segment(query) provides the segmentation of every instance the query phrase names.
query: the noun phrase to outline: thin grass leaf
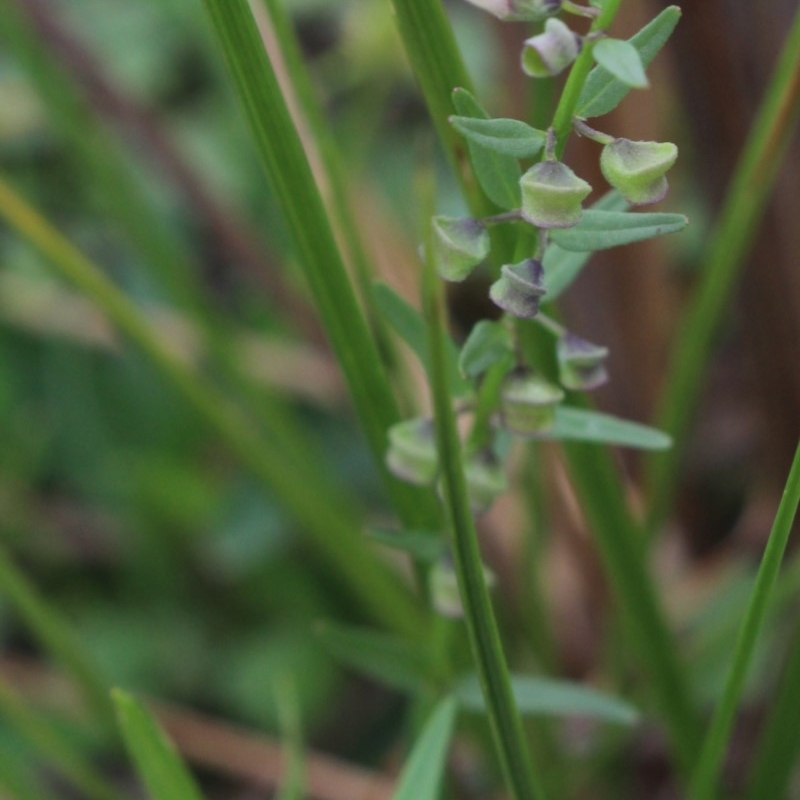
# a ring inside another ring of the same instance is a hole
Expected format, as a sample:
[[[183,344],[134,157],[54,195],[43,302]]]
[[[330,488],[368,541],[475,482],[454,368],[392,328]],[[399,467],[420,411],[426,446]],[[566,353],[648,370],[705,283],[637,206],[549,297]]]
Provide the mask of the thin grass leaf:
[[[543,304],[551,303],[559,297],[572,283],[579,275],[591,258],[592,253],[588,251],[579,252],[565,250],[554,243],[550,243],[544,255],[543,264],[545,270],[547,294],[541,299]],[[607,193],[592,206],[592,210],[613,211],[625,211],[628,207],[628,203],[615,189]]]
[[[483,119],[466,116],[452,116],[449,123],[470,142],[501,155],[509,156],[515,159],[533,158],[543,149],[546,139],[546,133],[534,128],[519,120],[502,118]]]
[[[393,687],[405,692],[418,692],[430,677],[430,664],[425,654],[419,647],[401,639],[375,630],[325,622],[315,626],[315,634],[330,654],[344,665],[359,673],[367,675],[379,683]]]
[[[305,800],[305,762],[301,721],[301,710],[295,683],[290,675],[284,675],[276,687],[275,692],[278,709],[283,749],[285,756],[281,785],[275,800]]]
[[[679,231],[686,227],[689,219],[683,215],[671,213],[634,213],[589,209],[583,212],[580,222],[573,227],[551,231],[551,239],[562,249],[572,251],[596,251],[624,245]]]
[[[372,284],[372,296],[376,307],[393,329],[414,352],[427,371],[429,367],[429,362],[426,327],[419,311],[409,304],[385,283],[377,281]],[[458,397],[469,391],[469,387],[460,376],[458,367],[459,357],[458,349],[450,339],[447,347],[448,355],[448,373],[451,392]]]
[[[447,696],[438,703],[421,733],[400,776],[398,785],[393,795],[393,800],[438,800],[445,768],[447,752],[455,720],[457,707],[456,700]]]
[[[540,434],[537,438],[557,440],[569,440],[608,444],[646,450],[661,450],[669,448],[673,442],[669,436],[654,428],[603,413],[561,405],[556,410],[556,419],[553,426]]]
[[[53,800],[52,795],[45,789],[41,778],[36,770],[41,768],[39,764],[24,763],[19,754],[0,747],[0,796],[12,798],[16,800]]]
[[[476,177],[483,190],[493,203],[505,209],[519,208],[521,204],[521,190],[519,184],[521,169],[515,157],[500,153],[469,138],[467,144],[471,163]],[[490,120],[488,114],[471,94],[462,87],[454,91],[452,95],[453,104],[461,117],[479,120]]]
[[[603,66],[597,66],[588,75],[575,110],[575,115],[584,118],[597,117],[608,113],[616,107],[630,91],[631,86],[622,81]],[[647,67],[670,37],[681,16],[681,10],[676,6],[668,6],[629,40],[639,54],[642,66]]]
[[[800,502],[800,444],[798,444],[783,494],[762,559],[750,602],[738,635],[723,695],[716,707],[691,782],[688,795],[689,800],[711,800],[715,795],[716,785],[722,760],[731,732],[740,701],[748,670],[766,614],[772,590],[777,578],[794,519]]]
[[[610,38],[599,40],[594,46],[593,55],[598,64],[618,80],[630,88],[647,88],[649,84],[638,50],[628,41]]]
[[[129,754],[135,765],[138,773],[153,800],[203,800],[193,778],[183,763],[174,746],[142,704],[131,695],[115,688],[111,693],[117,714],[120,729]]]
[[[638,710],[629,703],[611,695],[578,683],[536,676],[511,675],[512,688],[522,716],[545,715],[562,717],[569,716],[581,716],[611,723],[630,726],[636,724],[640,718]],[[454,694],[465,710],[485,713],[485,704],[477,677],[470,676],[458,685]]]

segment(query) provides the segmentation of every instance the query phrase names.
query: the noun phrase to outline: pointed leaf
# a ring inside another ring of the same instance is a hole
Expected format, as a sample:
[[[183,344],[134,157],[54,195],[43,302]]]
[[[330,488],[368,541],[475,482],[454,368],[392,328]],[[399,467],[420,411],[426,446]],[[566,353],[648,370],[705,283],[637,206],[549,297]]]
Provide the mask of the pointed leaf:
[[[371,541],[407,553],[415,559],[429,563],[433,563],[439,560],[445,554],[445,543],[441,535],[430,531],[422,531],[371,529],[366,534]]]
[[[464,378],[476,378],[510,353],[513,349],[511,334],[507,327],[500,322],[482,320],[474,326],[462,349],[459,359],[459,370]]]
[[[593,49],[593,55],[597,63],[625,85],[632,88],[646,88],[649,84],[639,52],[634,45],[627,41],[611,38],[606,38],[597,42]]]
[[[623,700],[606,693],[578,683],[535,676],[513,675],[511,679],[512,689],[521,715],[581,716],[624,725],[634,725],[639,719],[639,712],[635,707]],[[463,708],[470,711],[485,712],[485,704],[477,676],[473,675],[464,680],[457,688],[456,696]]]
[[[398,785],[393,795],[393,800],[438,800],[442,781],[448,748],[456,715],[457,705],[453,697],[445,697],[435,708],[414,747],[400,777]]]
[[[591,252],[572,252],[563,249],[556,244],[551,243],[546,250],[543,262],[545,273],[545,285],[547,292],[542,299],[543,304],[553,302],[576,279],[591,257]],[[595,210],[620,211],[626,211],[629,205],[618,192],[612,190],[599,199],[591,208]]]
[[[127,749],[148,792],[154,800],[202,800],[194,780],[180,758],[174,746],[142,704],[128,693],[115,688],[112,692],[112,698],[116,708],[119,726]]]
[[[580,222],[572,228],[551,231],[551,239],[563,249],[571,251],[595,251],[615,247],[682,230],[688,223],[688,219],[684,215],[671,213],[638,213],[590,210],[583,211]]]
[[[468,140],[467,145],[475,176],[487,196],[500,207],[508,210],[521,207],[521,194],[519,184],[522,170],[514,157],[496,152],[484,146]],[[490,117],[471,94],[464,89],[456,88],[452,95],[454,107],[460,116],[487,121]]]
[[[620,80],[602,66],[597,66],[590,73],[584,85],[577,107],[576,116],[586,118],[601,116],[613,110],[624,98],[630,90],[630,86]],[[644,68],[648,66],[669,38],[681,16],[681,10],[676,6],[670,6],[664,10],[632,37],[629,41],[637,50]]]
[[[478,119],[466,116],[451,116],[450,124],[469,141],[499,154],[510,156],[516,159],[531,158],[540,152],[546,141],[546,133],[515,119]]]
[[[315,634],[331,655],[343,665],[359,673],[367,675],[384,685],[388,685],[405,692],[416,692],[425,684],[428,672],[428,661],[418,648],[400,638],[371,629],[335,624],[325,622],[315,627]]]
[[[373,299],[377,307],[395,331],[415,353],[427,371],[429,367],[426,326],[419,312],[386,284],[375,281],[372,286]],[[459,397],[469,391],[469,387],[460,377],[458,367],[459,352],[451,339],[447,341],[448,362],[448,375],[451,393]]]
[[[590,411],[561,405],[557,408],[555,424],[537,437],[556,440],[574,440],[609,444],[649,450],[659,450],[668,449],[672,443],[671,438],[666,434],[654,428],[598,412]]]

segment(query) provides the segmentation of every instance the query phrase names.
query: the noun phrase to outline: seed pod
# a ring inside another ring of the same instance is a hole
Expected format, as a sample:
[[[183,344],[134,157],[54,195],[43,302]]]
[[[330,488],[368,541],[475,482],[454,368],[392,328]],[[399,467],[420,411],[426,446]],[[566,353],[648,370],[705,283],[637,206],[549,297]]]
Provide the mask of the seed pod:
[[[525,436],[538,434],[552,427],[555,421],[555,410],[564,397],[563,390],[527,369],[520,369],[509,375],[503,385],[501,395],[501,411],[503,426],[512,433]]]
[[[490,297],[495,304],[513,316],[524,319],[532,319],[538,312],[540,299],[546,292],[543,282],[544,272],[541,262],[534,259],[527,259],[519,263],[511,265],[503,265],[501,269],[501,277],[490,286]]]
[[[525,21],[536,22],[541,21],[559,12],[561,8],[561,0],[467,0],[472,4],[494,15],[499,19],[506,21]]]
[[[543,32],[525,41],[521,57],[521,65],[524,72],[530,76],[537,78],[544,78],[558,75],[576,59],[582,47],[582,40],[565,23],[558,19],[552,18],[547,20]]]
[[[580,220],[582,209],[581,203],[592,190],[591,185],[577,176],[570,168],[560,161],[548,160],[537,163],[527,170],[520,180],[522,195],[522,215],[524,219],[539,228],[567,228],[576,225]]]
[[[589,342],[569,332],[559,338],[556,349],[559,368],[559,379],[562,385],[568,389],[588,391],[596,388],[607,382],[608,375],[603,363],[608,355],[608,348]]]
[[[640,205],[658,202],[667,194],[668,185],[665,173],[674,163],[678,154],[677,147],[673,143],[642,142],[619,138],[606,145],[601,153],[600,164],[602,173],[611,186],[618,190],[627,201],[636,205]]]
[[[507,479],[500,463],[491,450],[485,450],[475,454],[466,462],[464,467],[469,501],[473,514],[480,514],[488,510],[496,498],[507,491],[508,487]]]
[[[438,470],[438,457],[435,445],[433,426],[430,419],[416,418],[398,423],[392,426],[388,431],[389,446],[386,456],[386,466],[394,476],[409,483],[423,486],[433,484]]]
[[[444,216],[438,216],[433,218],[434,243],[436,256],[437,270],[441,278],[450,281],[463,281],[479,263],[489,255],[490,241],[488,231],[480,221],[470,217],[455,218]]]

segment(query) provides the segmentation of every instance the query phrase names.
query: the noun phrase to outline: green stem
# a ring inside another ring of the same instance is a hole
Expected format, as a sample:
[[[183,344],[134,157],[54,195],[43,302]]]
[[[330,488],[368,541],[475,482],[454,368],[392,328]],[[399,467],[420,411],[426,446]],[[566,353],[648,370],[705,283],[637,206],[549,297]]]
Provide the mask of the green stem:
[[[783,556],[800,500],[800,444],[798,444],[784,491],[763,556],[751,598],[739,632],[730,668],[722,696],[716,707],[690,786],[687,800],[710,800],[714,797],[719,770],[743,691],[748,668],[752,661],[758,636],[764,621],[770,596],[778,576]]]
[[[647,471],[649,498],[648,530],[656,531],[668,514],[676,490],[686,436],[705,376],[715,337],[757,233],[767,200],[800,114],[800,12],[798,10],[726,195],[727,199],[706,249],[697,262],[704,265],[700,283],[676,328],[678,338],[671,367],[665,381],[665,390],[658,419],[660,427],[673,436],[675,443],[671,450],[650,458]]]
[[[18,196],[4,180],[0,179],[0,214],[44,255],[62,275],[96,303],[131,342],[190,404],[201,418],[224,440],[232,451],[294,515],[319,552],[363,604],[367,612],[396,630],[413,634],[425,626],[425,621],[412,597],[393,574],[379,564],[360,535],[358,519],[352,510],[340,500],[333,500],[327,487],[319,485],[315,475],[298,470],[296,456],[276,444],[282,440],[278,432],[267,443],[254,432],[252,424],[211,384],[202,380],[167,350],[137,309],[106,277],[102,271],[78,251]]]
[[[474,522],[469,504],[463,468],[461,445],[452,408],[452,401],[446,375],[446,327],[444,301],[432,260],[433,249],[428,241],[423,279],[423,306],[429,329],[430,379],[432,387],[437,446],[442,467],[445,503],[452,527],[454,560],[468,632],[478,675],[486,701],[490,723],[505,779],[514,800],[542,800],[544,795],[530,762],[523,728],[511,687],[508,670],[484,575]]]

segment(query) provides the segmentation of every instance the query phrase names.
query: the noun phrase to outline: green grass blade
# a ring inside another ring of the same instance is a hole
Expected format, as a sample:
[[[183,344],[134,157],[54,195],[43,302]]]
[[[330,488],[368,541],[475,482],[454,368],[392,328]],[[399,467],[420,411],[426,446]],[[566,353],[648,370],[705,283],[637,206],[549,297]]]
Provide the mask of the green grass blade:
[[[4,716],[19,736],[24,740],[49,764],[80,791],[81,795],[89,800],[120,800],[120,792],[99,775],[85,757],[75,748],[70,740],[47,723],[37,711],[28,706],[5,681],[0,676],[0,716]]]
[[[11,800],[52,800],[52,796],[47,793],[40,779],[35,772],[31,763],[23,764],[18,753],[12,753],[0,748],[0,790],[6,794],[0,793],[0,796],[11,798]]]
[[[254,431],[248,419],[242,416],[214,386],[196,375],[170,352],[135,306],[109,281],[101,270],[78,251],[17,195],[6,182],[0,179],[0,214],[52,264],[61,276],[75,285],[104,311],[115,325],[194,409],[200,418],[223,439],[231,450],[294,516],[321,555],[350,591],[360,598],[366,612],[391,627],[406,633],[416,633],[425,622],[415,601],[396,576],[376,560],[361,536],[359,522],[351,508],[340,501],[326,498],[313,475],[299,471],[294,455],[282,451],[274,442],[265,443]]]
[[[676,446],[668,453],[648,462],[649,529],[656,530],[668,514],[677,485],[685,439],[707,370],[715,335],[730,305],[730,299],[755,237],[772,186],[800,115],[800,12],[798,10],[726,195],[727,199],[706,249],[698,262],[704,266],[700,282],[676,328],[678,337],[671,366],[664,382],[665,390],[657,417],[658,425],[675,438]]]
[[[689,800],[711,800],[715,795],[715,790],[721,763],[741,697],[748,668],[751,662],[758,636],[767,611],[768,602],[779,572],[783,556],[800,500],[800,443],[798,445],[784,491],[761,563],[750,602],[740,629],[722,697],[716,707],[692,780],[688,796]]]
[[[190,774],[172,744],[150,714],[137,699],[116,688],[112,693],[121,732],[129,754],[152,800],[202,800],[202,796]]]
[[[393,795],[393,800],[438,800],[446,761],[447,752],[455,719],[457,706],[454,698],[446,697],[438,703],[421,733],[401,774],[398,785]]]
[[[431,361],[430,383],[432,388],[437,447],[440,459],[445,503],[452,527],[454,560],[464,614],[476,668],[486,700],[489,719],[504,776],[514,800],[540,800],[544,795],[530,762],[520,717],[514,701],[507,666],[484,575],[474,522],[469,504],[463,467],[462,449],[453,411],[447,378],[446,333],[444,300],[433,263],[433,248],[428,240],[423,278],[423,307],[429,330],[429,349]]]
[[[393,478],[385,467],[386,431],[400,416],[373,339],[357,301],[335,241],[328,218],[306,156],[246,0],[203,0],[215,30],[268,179],[284,213],[300,262],[310,286],[326,331],[348,384],[357,413],[373,453],[377,470],[387,486],[398,510],[406,509],[409,516],[425,502],[423,493]]]
[[[108,687],[87,658],[79,642],[73,638],[68,624],[27,579],[8,556],[4,548],[0,546],[0,593],[13,607],[42,648],[65,672],[79,687],[90,710],[107,729],[113,730],[113,713],[108,697]]]
[[[305,800],[305,761],[301,720],[301,711],[295,682],[290,675],[284,675],[276,687],[276,702],[278,707],[285,767],[284,765],[280,789],[274,800]]]

